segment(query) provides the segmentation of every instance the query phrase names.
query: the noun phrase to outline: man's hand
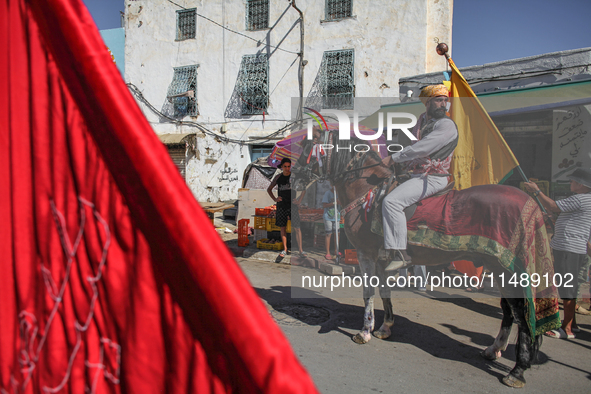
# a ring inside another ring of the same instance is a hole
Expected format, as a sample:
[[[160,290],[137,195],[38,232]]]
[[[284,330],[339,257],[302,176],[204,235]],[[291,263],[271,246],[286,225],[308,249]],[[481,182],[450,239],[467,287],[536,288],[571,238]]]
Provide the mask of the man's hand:
[[[527,191],[531,193],[534,193],[540,190],[537,184],[531,181],[527,181],[529,182],[524,182],[524,185]]]
[[[555,215],[551,212],[545,212],[544,214],[543,212],[544,220],[548,220],[553,223],[555,222]]]
[[[279,202],[283,200],[282,197],[277,197],[275,200],[275,202]]]

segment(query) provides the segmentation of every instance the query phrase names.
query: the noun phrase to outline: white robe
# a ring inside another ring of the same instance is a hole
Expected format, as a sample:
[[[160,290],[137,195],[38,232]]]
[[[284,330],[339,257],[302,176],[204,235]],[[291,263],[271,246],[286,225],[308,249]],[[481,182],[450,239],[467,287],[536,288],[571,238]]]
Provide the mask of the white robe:
[[[407,223],[403,210],[407,207],[442,190],[448,183],[447,177],[422,174],[415,174],[412,178],[396,188],[384,199],[382,208],[384,241],[384,249],[389,250],[405,250],[407,246]],[[438,122],[432,132],[414,144],[406,147],[402,151],[392,155],[393,162],[405,162],[420,158],[428,157],[442,148],[458,136],[457,129],[454,122],[450,120],[443,122]]]

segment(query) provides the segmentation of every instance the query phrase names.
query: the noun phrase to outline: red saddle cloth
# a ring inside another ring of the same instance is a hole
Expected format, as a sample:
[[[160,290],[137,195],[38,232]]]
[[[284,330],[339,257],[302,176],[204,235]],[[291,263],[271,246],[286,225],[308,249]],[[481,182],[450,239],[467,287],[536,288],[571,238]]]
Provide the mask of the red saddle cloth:
[[[442,196],[428,198],[420,202],[414,215],[408,223],[408,244],[450,251],[468,251],[495,256],[509,273],[526,274],[531,278],[533,274],[554,276],[553,261],[542,213],[533,199],[517,188],[499,185],[482,185],[459,191],[452,191]],[[527,301],[527,310],[526,317],[532,334],[539,335],[560,325],[556,288],[550,283],[541,282],[537,287],[527,285],[522,288]]]
[[[509,247],[514,229],[521,220],[522,213],[529,199],[527,194],[514,187],[499,185],[482,185],[459,191],[453,190],[442,196],[432,197],[422,200],[418,205],[416,212],[408,223],[408,230],[415,231],[425,227],[436,232],[451,236],[469,236],[473,235],[492,239],[505,247]]]

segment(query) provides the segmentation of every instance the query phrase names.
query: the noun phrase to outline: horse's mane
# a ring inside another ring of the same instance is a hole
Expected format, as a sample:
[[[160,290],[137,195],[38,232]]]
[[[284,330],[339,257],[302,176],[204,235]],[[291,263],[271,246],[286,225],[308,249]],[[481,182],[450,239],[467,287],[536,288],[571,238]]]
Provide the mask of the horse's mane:
[[[338,134],[334,131],[332,137],[337,141],[333,141],[334,148],[332,149],[329,167],[330,178],[333,180],[337,179],[341,176],[345,175],[344,173],[347,169],[347,165],[359,154],[359,158],[352,168],[360,168],[367,159],[372,158],[378,162],[379,162],[383,159],[374,150],[370,150],[367,152],[356,152],[353,147],[358,144],[369,145],[368,141],[364,141],[352,136],[350,140],[338,140]],[[352,173],[352,177],[358,177],[360,172]],[[348,150],[351,145],[351,151]],[[339,149],[337,153],[337,145]]]

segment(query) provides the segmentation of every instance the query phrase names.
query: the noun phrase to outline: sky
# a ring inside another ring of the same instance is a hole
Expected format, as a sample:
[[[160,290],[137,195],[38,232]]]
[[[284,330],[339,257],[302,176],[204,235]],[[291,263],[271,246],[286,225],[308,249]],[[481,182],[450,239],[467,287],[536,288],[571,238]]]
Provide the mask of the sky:
[[[459,67],[464,67],[553,52],[587,47],[591,47],[591,0],[454,0],[451,53],[454,61]],[[120,13],[124,8],[124,0],[84,0],[100,30],[120,27]]]

